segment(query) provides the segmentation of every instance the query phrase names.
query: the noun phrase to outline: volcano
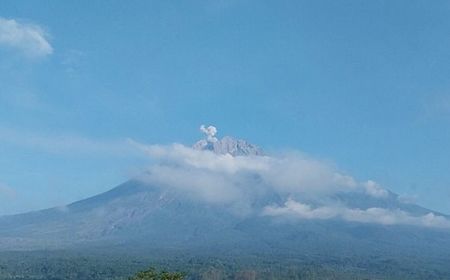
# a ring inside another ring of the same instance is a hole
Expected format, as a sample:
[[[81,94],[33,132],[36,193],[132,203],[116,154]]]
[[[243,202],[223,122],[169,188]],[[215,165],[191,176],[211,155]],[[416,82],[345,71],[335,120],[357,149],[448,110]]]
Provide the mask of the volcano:
[[[344,257],[349,256],[419,257],[431,261],[450,262],[450,230],[447,215],[410,203],[402,202],[398,195],[386,189],[375,189],[332,192],[322,196],[309,196],[302,192],[298,193],[276,191],[264,178],[265,166],[261,172],[244,172],[240,169],[229,176],[234,184],[243,190],[240,194],[244,199],[210,201],[188,193],[182,188],[170,186],[172,181],[148,180],[149,176],[163,169],[153,169],[106,192],[68,205],[22,214],[0,217],[0,251],[19,251],[97,248],[108,252],[130,248],[168,250],[175,248],[191,252],[226,252],[230,254],[276,254],[328,256]],[[200,153],[201,158],[218,157],[220,162],[238,159],[246,163],[249,159],[265,162],[269,161],[263,151],[255,145],[228,136],[220,140],[197,142],[192,148],[184,147],[181,153]],[[198,163],[184,160],[190,164],[187,173],[176,173],[173,177],[188,175],[196,170],[191,166]],[[172,172],[179,172],[181,160],[170,164]]]

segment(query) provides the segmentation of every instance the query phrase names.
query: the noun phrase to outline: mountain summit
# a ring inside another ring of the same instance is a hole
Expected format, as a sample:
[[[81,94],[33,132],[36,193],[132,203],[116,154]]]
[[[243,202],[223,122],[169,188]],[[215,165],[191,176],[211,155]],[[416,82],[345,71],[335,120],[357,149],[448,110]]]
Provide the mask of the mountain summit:
[[[233,156],[258,156],[263,155],[263,151],[258,146],[251,144],[244,140],[234,138],[229,136],[226,136],[219,140],[212,142],[203,139],[197,142],[193,145],[193,149],[198,150],[209,150],[214,152],[218,154],[229,154]]]
[[[193,149],[198,150],[207,150],[212,151],[217,154],[229,154],[233,156],[260,156],[264,154],[261,148],[246,141],[241,139],[236,139],[227,135],[220,140],[214,136],[218,133],[216,127],[212,126],[205,127],[203,124],[199,129],[206,135],[206,139],[203,139],[197,142],[193,145]]]

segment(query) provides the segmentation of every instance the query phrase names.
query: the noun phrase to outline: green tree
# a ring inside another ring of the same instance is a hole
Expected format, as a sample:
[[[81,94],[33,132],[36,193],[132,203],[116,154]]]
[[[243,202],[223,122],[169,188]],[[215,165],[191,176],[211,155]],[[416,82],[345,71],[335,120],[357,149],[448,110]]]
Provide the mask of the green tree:
[[[138,272],[137,274],[132,277],[129,278],[129,280],[183,280],[184,278],[183,274],[178,272],[170,272],[164,271],[158,272],[153,268],[146,269],[148,270]]]

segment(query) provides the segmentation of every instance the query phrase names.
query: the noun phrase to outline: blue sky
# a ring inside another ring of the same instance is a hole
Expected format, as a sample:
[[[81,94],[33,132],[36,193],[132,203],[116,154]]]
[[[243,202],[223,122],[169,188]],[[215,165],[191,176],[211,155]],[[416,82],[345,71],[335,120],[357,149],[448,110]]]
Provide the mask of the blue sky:
[[[415,197],[420,204],[450,214],[450,32],[450,2],[442,1],[217,1],[72,1],[1,1],[0,13],[0,214],[8,214],[60,205],[105,191],[125,180],[149,161],[128,147],[126,139],[149,143],[193,143],[200,137],[199,124],[213,124],[218,127],[219,136],[230,135],[246,139],[272,152],[295,149],[321,159],[332,161],[341,170],[363,180],[371,179],[398,193]]]

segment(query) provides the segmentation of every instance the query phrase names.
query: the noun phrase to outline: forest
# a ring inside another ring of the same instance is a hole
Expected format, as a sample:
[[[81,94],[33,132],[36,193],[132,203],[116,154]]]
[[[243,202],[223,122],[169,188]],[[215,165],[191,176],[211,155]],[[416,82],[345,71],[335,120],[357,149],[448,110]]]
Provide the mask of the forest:
[[[89,255],[78,252],[59,251],[55,252],[44,252],[9,252],[0,254],[0,279],[30,280],[35,279],[47,279],[52,280],[75,279],[98,280],[96,279],[133,280],[157,279],[174,280],[239,279],[243,280],[260,279],[330,279],[341,280],[385,279],[389,280],[400,279],[449,279],[450,269],[446,263],[436,260],[431,263],[425,264],[412,258],[404,259],[392,259],[374,256],[370,258],[347,257],[337,258],[326,258],[322,256],[255,255],[241,256],[224,255],[220,257],[204,256],[196,257],[186,254],[159,257],[151,254],[144,256],[120,254],[116,255],[98,253]]]

